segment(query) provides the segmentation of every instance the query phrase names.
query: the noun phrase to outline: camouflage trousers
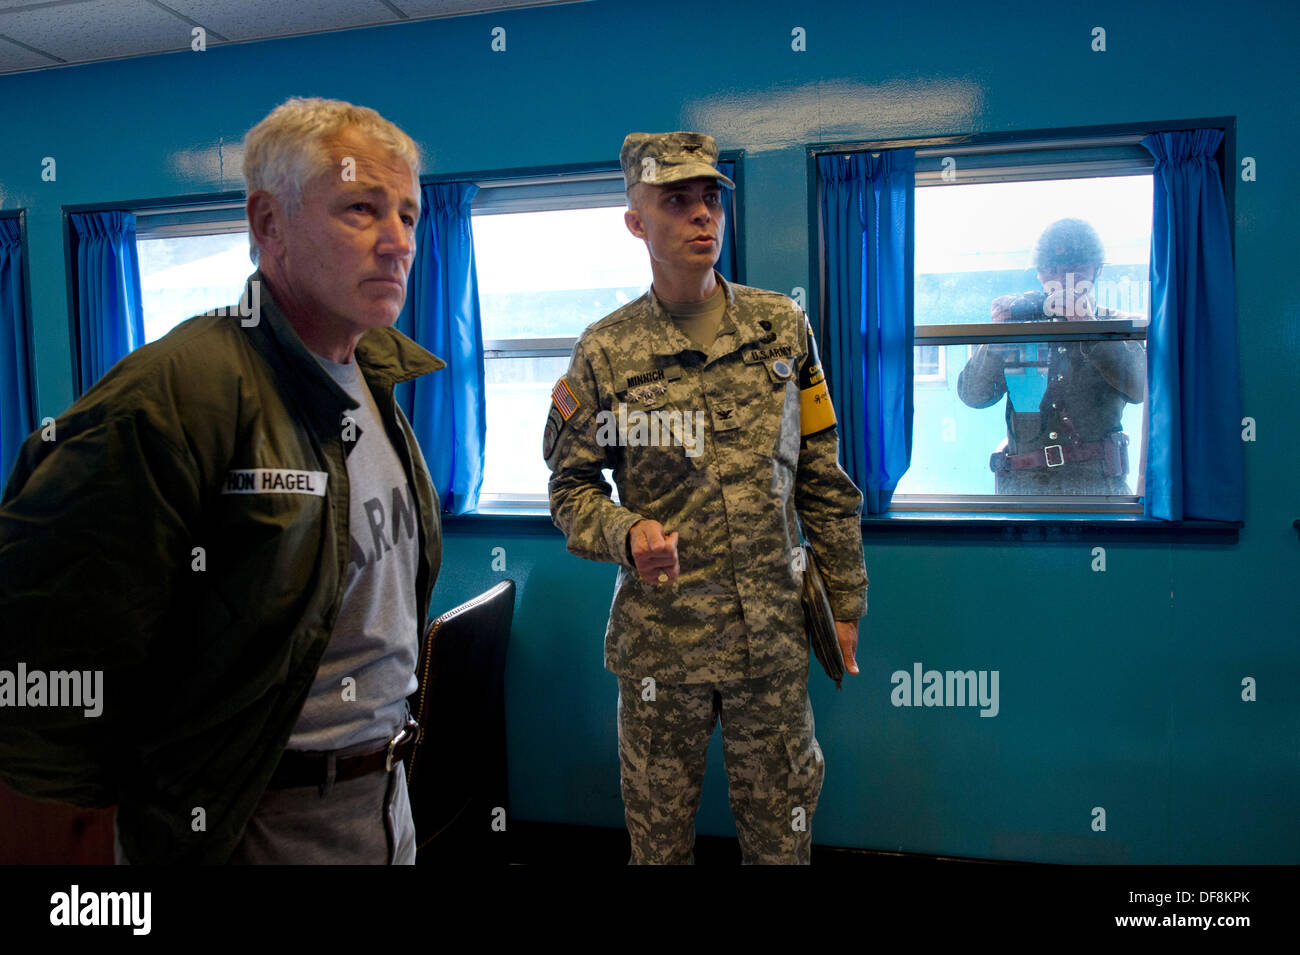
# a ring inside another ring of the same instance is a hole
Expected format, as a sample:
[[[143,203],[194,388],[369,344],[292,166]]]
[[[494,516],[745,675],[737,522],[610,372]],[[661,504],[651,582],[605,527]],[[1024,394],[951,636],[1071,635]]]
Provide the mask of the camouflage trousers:
[[[824,777],[823,755],[815,737],[805,663],[802,667],[753,679],[697,684],[658,684],[650,688],[637,680],[619,676],[618,729],[622,792],[634,864],[688,864],[693,861],[694,821],[700,802],[708,745],[716,722],[721,721],[725,764],[742,857],[745,864],[806,864],[810,861],[811,823]]]

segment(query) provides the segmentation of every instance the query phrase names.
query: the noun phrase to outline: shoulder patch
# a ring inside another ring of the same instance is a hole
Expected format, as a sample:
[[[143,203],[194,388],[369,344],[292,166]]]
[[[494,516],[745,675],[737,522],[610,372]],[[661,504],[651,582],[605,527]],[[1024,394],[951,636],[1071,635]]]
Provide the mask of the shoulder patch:
[[[562,376],[557,382],[552,393],[552,400],[554,407],[558,410],[564,421],[568,421],[576,411],[580,403]]]
[[[544,459],[550,459],[560,432],[565,423],[557,408],[553,406],[549,411],[544,430],[542,451]]]

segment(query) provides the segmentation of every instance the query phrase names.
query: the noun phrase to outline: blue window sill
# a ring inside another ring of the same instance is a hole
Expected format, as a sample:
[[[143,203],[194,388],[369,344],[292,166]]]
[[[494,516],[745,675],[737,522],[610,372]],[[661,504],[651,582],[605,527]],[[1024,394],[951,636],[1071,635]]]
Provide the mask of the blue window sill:
[[[1064,513],[1036,514],[989,512],[893,512],[882,516],[864,517],[861,522],[864,538],[928,541],[945,540],[1079,543],[1103,540],[1157,543],[1194,542],[1208,544],[1236,544],[1242,523],[1207,521],[1166,522],[1131,514]],[[455,533],[492,533],[559,534],[547,510],[513,508],[479,511],[457,516],[443,515],[443,529]]]
[[[502,508],[477,510],[460,515],[441,514],[441,521],[444,531],[469,534],[500,532],[544,535],[550,533],[560,535],[559,529],[554,526],[548,510],[544,508]]]
[[[1159,543],[1191,541],[1216,544],[1236,544],[1243,523],[1193,520],[1176,522],[1149,519],[1137,514],[1055,513],[1026,514],[1021,512],[914,512],[899,511],[880,516],[862,517],[864,537],[928,540],[975,540],[1023,542],[1128,541]]]

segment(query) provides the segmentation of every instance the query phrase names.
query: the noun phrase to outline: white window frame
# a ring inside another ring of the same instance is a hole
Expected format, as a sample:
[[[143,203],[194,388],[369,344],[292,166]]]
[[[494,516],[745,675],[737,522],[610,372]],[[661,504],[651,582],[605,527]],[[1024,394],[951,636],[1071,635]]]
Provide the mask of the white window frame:
[[[946,351],[940,346],[937,351],[937,371],[931,374],[926,374],[914,372],[913,385],[934,386],[945,386],[947,381],[947,366]]]
[[[138,208],[129,210],[136,218],[136,241],[171,238],[240,233],[247,233],[248,225],[245,213],[245,200],[240,199],[206,203]],[[250,258],[250,272],[253,267]]]

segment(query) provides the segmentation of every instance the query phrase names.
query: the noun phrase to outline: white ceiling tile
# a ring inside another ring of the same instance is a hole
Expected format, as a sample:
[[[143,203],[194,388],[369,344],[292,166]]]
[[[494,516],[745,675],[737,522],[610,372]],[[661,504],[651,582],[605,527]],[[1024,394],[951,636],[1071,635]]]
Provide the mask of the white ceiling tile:
[[[191,27],[175,16],[144,0],[88,0],[88,2],[0,12],[0,33],[71,62],[82,62],[190,48]]]
[[[209,30],[209,47],[226,41],[239,42],[403,22],[403,16],[416,20],[591,0],[307,0],[277,3],[266,0],[31,0],[0,0],[0,74],[190,49],[192,22]]]
[[[9,9],[31,7],[52,8],[60,6],[68,6],[88,1],[86,0],[0,0],[0,12]]]
[[[10,42],[0,36],[0,73],[15,72],[53,66],[62,65],[56,61]]]
[[[516,0],[389,0],[397,7],[412,18],[422,18],[463,15],[492,11],[573,2],[577,0]]]
[[[278,36],[298,35],[390,23],[403,22],[400,17],[378,0],[315,0],[309,3],[268,3],[264,0],[161,0],[167,5],[207,28],[217,32],[232,40],[248,40]]]

